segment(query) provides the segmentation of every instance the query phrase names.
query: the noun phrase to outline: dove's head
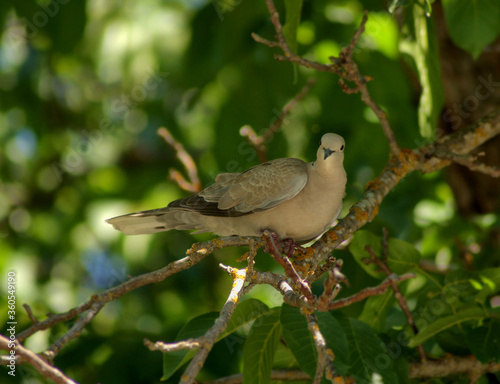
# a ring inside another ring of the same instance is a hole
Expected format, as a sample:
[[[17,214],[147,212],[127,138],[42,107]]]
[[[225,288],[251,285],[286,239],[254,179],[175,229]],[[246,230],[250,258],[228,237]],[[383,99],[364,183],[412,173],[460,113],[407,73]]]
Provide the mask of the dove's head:
[[[317,152],[317,159],[318,163],[329,163],[333,164],[338,163],[342,164],[344,156],[344,152],[345,142],[342,136],[332,133],[328,133],[323,135],[320,142],[320,146]]]

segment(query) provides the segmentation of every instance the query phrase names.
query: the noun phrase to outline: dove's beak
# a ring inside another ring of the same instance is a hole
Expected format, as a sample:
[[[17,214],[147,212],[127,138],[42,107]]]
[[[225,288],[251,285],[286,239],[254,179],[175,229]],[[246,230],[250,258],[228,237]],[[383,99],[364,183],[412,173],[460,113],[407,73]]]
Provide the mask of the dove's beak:
[[[336,151],[330,150],[332,149],[325,148],[324,151],[324,160],[326,160],[331,154],[335,152]]]

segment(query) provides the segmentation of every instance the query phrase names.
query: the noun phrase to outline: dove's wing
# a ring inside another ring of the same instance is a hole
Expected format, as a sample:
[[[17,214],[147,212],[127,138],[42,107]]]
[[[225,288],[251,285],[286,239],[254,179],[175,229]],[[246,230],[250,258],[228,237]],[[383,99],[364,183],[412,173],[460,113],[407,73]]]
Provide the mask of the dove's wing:
[[[270,161],[253,167],[242,173],[224,173],[217,176],[216,183],[212,185],[195,195],[171,202],[167,207],[155,212],[159,214],[173,208],[181,209],[198,213],[205,216],[236,217],[272,208],[296,196],[305,186],[308,180],[306,163],[298,159],[289,158]]]
[[[218,210],[232,210],[242,213],[257,212],[275,207],[297,195],[307,183],[308,177],[306,163],[299,159],[291,158],[273,160],[253,167],[240,174],[225,174],[219,178],[217,183],[198,194],[208,202],[218,202]]]
[[[216,176],[215,182],[218,183],[223,184],[227,184],[240,175],[242,173],[221,173]]]

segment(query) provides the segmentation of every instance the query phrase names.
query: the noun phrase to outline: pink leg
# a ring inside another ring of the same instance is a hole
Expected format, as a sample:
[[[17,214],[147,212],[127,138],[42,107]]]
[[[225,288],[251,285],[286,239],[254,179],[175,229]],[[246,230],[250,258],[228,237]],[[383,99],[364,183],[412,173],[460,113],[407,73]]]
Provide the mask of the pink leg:
[[[287,257],[291,257],[294,253],[296,248],[304,250],[305,249],[298,244],[292,239],[288,238],[281,241],[275,231],[269,230],[264,230],[263,233],[266,237],[267,245],[265,251],[275,254],[276,256],[280,256],[283,252]]]
[[[262,232],[267,243],[267,244],[264,250],[269,253],[276,256],[277,257],[281,257],[282,250],[281,249],[281,244],[276,232],[275,232],[271,230],[263,230]]]
[[[289,238],[284,240],[283,241],[284,246],[283,250],[286,255],[290,258],[294,253],[296,248],[297,249],[305,250],[305,248],[304,248],[297,243],[292,239]]]

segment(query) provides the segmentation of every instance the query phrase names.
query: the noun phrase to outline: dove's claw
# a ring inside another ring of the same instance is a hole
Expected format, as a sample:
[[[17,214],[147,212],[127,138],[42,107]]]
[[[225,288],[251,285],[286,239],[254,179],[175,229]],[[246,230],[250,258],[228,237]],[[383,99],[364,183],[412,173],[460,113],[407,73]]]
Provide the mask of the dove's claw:
[[[305,251],[305,248],[301,246],[292,239],[290,238],[283,240],[282,243],[284,244],[283,251],[286,255],[289,258],[294,255],[295,249],[300,249]]]
[[[292,239],[288,238],[281,241],[280,240],[276,232],[269,230],[264,230],[263,235],[266,242],[265,252],[267,252],[279,257],[283,254],[290,258],[294,253],[296,248],[304,250],[304,248],[302,247]]]

